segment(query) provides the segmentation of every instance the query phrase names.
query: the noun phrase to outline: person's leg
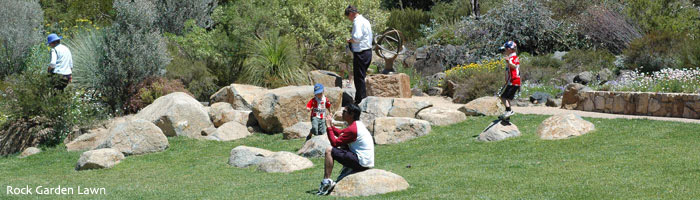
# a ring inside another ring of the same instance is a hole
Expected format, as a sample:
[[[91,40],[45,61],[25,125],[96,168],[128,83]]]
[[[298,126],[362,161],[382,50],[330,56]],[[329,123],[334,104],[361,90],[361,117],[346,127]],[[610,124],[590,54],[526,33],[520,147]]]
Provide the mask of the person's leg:
[[[332,170],[334,166],[334,161],[332,155],[333,147],[328,147],[326,150],[325,154],[324,169],[324,179],[329,179],[332,173]]]
[[[322,135],[326,134],[327,130],[326,132],[326,123],[325,119],[318,119],[317,131],[317,135]],[[323,116],[326,117],[330,117],[328,116]]]
[[[362,66],[361,57],[361,53],[353,53],[353,80],[356,91],[355,96],[355,104],[359,104],[366,94],[365,82],[364,81],[366,73],[366,68],[364,71]]]

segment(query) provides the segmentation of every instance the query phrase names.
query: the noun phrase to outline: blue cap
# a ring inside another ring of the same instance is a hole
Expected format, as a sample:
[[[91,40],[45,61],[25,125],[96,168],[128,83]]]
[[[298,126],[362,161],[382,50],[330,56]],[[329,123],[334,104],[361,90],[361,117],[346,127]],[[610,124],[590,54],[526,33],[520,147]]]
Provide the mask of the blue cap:
[[[53,34],[49,34],[47,38],[47,43],[46,43],[47,45],[58,40],[60,40],[63,38],[58,36],[58,35],[51,33]]]
[[[318,94],[323,93],[324,89],[324,86],[322,84],[318,83],[314,85],[314,94]]]
[[[503,50],[504,50],[508,48],[513,49],[515,49],[517,46],[515,42],[513,41],[509,41],[505,43],[504,44],[503,46],[498,49]]]

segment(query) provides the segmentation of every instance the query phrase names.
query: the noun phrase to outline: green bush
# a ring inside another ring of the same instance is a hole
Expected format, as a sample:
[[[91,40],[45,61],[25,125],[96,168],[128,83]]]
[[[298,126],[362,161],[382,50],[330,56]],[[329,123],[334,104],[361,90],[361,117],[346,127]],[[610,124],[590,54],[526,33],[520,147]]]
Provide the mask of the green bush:
[[[486,96],[493,96],[497,92],[499,88],[505,84],[505,75],[503,71],[503,66],[505,66],[505,61],[498,59],[490,59],[482,62],[456,66],[445,72],[446,76],[445,81],[452,81],[461,86],[456,89],[454,96],[454,103],[467,103],[472,100]]]
[[[198,26],[205,28],[210,28],[213,24],[211,17],[211,15],[217,6],[217,0],[154,0],[159,17],[156,22],[162,31],[177,34],[182,34],[185,28],[185,22],[189,20],[194,20]]]
[[[276,88],[291,85],[300,85],[308,83],[308,79],[306,76],[306,70],[301,61],[301,57],[299,53],[299,48],[296,44],[293,38],[286,36],[280,36],[276,34],[270,34],[260,39],[255,39],[251,41],[248,49],[250,57],[246,59],[240,82],[270,88]]]
[[[180,80],[186,87],[188,91],[192,93],[195,98],[201,101],[205,101],[208,100],[210,95],[216,92],[220,87],[216,85],[217,77],[212,74],[210,69],[207,67],[206,62],[192,58],[186,54],[183,48],[174,42],[168,42],[168,50],[173,60],[166,67],[167,72],[166,75],[167,78]]]
[[[50,25],[55,28],[52,32],[58,32],[63,28],[69,28],[75,26],[80,19],[85,19],[100,25],[108,25],[112,23],[115,13],[113,9],[113,4],[114,0],[40,0],[41,8],[43,9],[44,23]],[[60,22],[61,26],[55,26],[59,24]]]
[[[30,52],[31,47],[42,41],[42,31],[43,13],[37,0],[4,0],[0,2],[0,18],[4,20],[0,20],[0,80],[9,75],[14,73],[21,72],[24,68],[23,64],[27,56]]]
[[[620,54],[628,45],[631,41],[642,36],[636,27],[627,22],[623,15],[613,10],[600,6],[590,6],[584,13],[580,15],[577,21],[577,25],[581,33],[591,38],[594,46],[606,49],[615,54]]]
[[[100,81],[93,76],[99,73],[99,69],[100,63],[105,51],[105,34],[104,29],[100,30],[90,29],[88,30],[79,32],[71,39],[65,41],[64,44],[70,48],[72,55],[74,65],[73,70],[73,79],[72,83],[77,86],[83,88],[97,88],[101,86]]]
[[[127,106],[128,112],[135,113],[154,102],[158,98],[165,95],[175,92],[183,92],[188,94],[192,96],[184,87],[183,83],[178,80],[170,80],[165,78],[159,77],[148,77],[143,81],[136,85],[130,88],[131,97]]]
[[[567,53],[563,58],[564,63],[561,69],[566,72],[572,72],[576,73],[586,71],[590,71],[595,72],[605,68],[614,69],[615,56],[606,50],[586,50],[576,49]]]
[[[471,15],[471,4],[470,0],[454,0],[451,2],[438,2],[432,7],[430,12],[431,18],[435,20],[435,22],[442,24],[443,23],[452,23],[460,21],[464,17]]]
[[[693,3],[687,0],[631,0],[626,2],[625,13],[640,26],[645,33],[658,32],[668,32],[684,34],[689,34],[693,37],[698,37],[700,33],[700,11],[697,7],[697,4],[693,5]]]
[[[131,94],[128,89],[149,77],[164,75],[166,66],[170,61],[165,42],[154,23],[157,18],[154,11],[155,7],[149,0],[118,0],[113,4],[117,14],[113,25],[105,33],[104,46],[104,53],[99,59],[99,64],[91,71],[95,74],[86,74],[86,76],[92,78],[93,88],[103,94],[111,94],[104,97],[106,102],[116,113],[121,113],[126,110],[126,104]]]
[[[405,37],[405,41],[411,41],[423,37],[419,29],[423,25],[427,25],[431,21],[430,15],[420,10],[409,8],[407,9],[396,9],[392,10],[387,23],[387,27],[396,29],[402,32]]]
[[[551,80],[556,77],[557,72],[559,68],[563,65],[563,62],[555,58],[553,58],[551,54],[546,54],[547,55],[525,57],[521,55],[521,63],[520,68],[522,79],[533,83],[550,83],[550,79]]]
[[[692,40],[683,34],[663,32],[657,32],[648,34],[643,37],[636,40],[631,43],[629,48],[625,50],[625,69],[635,69],[642,72],[649,72],[658,71],[665,68],[696,68],[700,66],[700,48],[697,46],[700,45],[700,39]]]

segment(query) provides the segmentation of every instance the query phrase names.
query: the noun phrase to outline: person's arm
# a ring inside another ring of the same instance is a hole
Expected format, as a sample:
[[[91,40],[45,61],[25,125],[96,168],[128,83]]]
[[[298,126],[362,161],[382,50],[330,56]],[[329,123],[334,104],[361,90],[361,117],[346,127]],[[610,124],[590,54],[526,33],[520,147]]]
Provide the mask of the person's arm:
[[[344,145],[346,145],[355,141],[357,137],[357,130],[355,124],[352,124],[352,125],[342,130],[338,130],[337,128],[332,126],[328,127],[327,131],[328,133],[327,135],[329,140],[331,144],[331,146],[336,147]]]
[[[51,57],[50,62],[48,68],[48,72],[50,73],[54,71],[52,70],[56,67],[57,61],[57,56],[55,48],[50,50]]]
[[[307,103],[306,108],[306,109],[310,111],[313,107],[313,103],[314,99],[312,99]]]
[[[353,22],[352,37],[348,42],[353,43],[359,43],[360,40],[363,35],[362,28],[359,22]]]

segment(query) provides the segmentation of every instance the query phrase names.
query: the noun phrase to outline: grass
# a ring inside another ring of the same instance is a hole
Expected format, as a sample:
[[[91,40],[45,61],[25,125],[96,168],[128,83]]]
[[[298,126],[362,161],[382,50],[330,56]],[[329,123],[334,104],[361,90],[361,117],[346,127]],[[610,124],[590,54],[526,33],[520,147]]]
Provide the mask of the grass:
[[[376,146],[376,168],[388,170],[404,177],[411,185],[408,190],[369,197],[381,199],[633,199],[690,199],[700,197],[700,135],[695,124],[645,120],[605,119],[585,118],[596,125],[596,130],[586,135],[565,140],[551,141],[539,140],[535,135],[537,127],[547,116],[533,115],[518,115],[513,120],[524,134],[520,137],[492,143],[477,142],[474,138],[493,118],[489,117],[476,117],[452,126],[435,127],[429,135],[399,144]],[[74,166],[80,156],[80,152],[66,152],[63,147],[50,148],[39,154],[23,159],[12,157],[0,158],[0,187],[42,186],[47,187],[105,187],[107,194],[103,196],[7,196],[5,191],[0,191],[0,199],[30,198],[71,199],[294,199],[328,198],[314,196],[306,192],[316,189],[322,177],[322,159],[315,157],[313,168],[286,174],[271,174],[257,171],[253,168],[237,168],[226,165],[230,150],[239,145],[255,146],[276,151],[296,151],[302,144],[302,140],[283,141],[280,135],[256,135],[233,142],[200,141],[181,138],[170,138],[170,148],[160,153],[128,157],[112,169],[84,171],[73,171]],[[338,174],[340,166],[336,165],[334,176]]]

